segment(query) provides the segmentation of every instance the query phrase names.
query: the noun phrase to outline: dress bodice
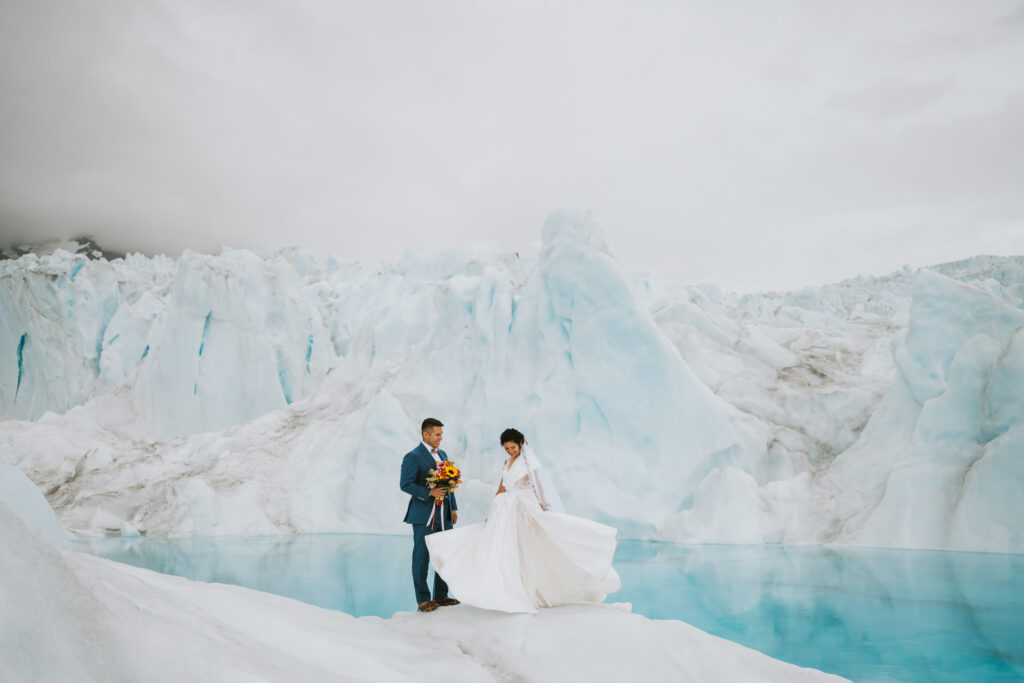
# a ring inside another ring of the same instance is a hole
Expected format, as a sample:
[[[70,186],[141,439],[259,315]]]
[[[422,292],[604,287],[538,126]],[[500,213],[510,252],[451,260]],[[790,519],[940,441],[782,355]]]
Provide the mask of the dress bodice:
[[[525,494],[534,499],[537,498],[524,456],[519,456],[515,461],[510,464],[506,463],[501,482],[506,490],[520,494]]]

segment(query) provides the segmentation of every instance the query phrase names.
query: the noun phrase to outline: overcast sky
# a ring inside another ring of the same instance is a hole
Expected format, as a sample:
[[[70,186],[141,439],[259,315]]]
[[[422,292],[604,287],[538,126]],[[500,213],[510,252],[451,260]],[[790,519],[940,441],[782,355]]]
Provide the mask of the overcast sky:
[[[269,250],[290,244],[332,253],[341,260],[398,261],[403,252],[488,241],[523,250],[538,240],[546,212],[563,205],[591,208],[626,263],[683,283],[712,281],[729,290],[791,288],[988,253],[1024,255],[1024,1],[843,2],[830,0],[720,2],[608,1],[549,2],[262,0],[0,0],[0,246],[89,233],[110,249],[179,254],[183,248],[215,252],[223,245]]]

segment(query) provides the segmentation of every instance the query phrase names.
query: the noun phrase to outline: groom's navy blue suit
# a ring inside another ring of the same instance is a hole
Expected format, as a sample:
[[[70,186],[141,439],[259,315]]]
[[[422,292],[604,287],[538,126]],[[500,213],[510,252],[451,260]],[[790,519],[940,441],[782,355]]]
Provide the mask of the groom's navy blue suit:
[[[404,521],[413,526],[414,544],[412,556],[412,572],[417,604],[431,599],[427,581],[429,555],[424,536],[442,530],[441,507],[435,511],[432,525],[428,527],[427,523],[436,504],[434,498],[430,496],[426,480],[430,470],[436,468],[436,461],[423,443],[406,454],[402,461],[400,488],[411,496]],[[451,513],[457,506],[454,493],[450,493],[445,496],[443,508],[443,529],[451,529],[453,524]],[[435,571],[433,600],[439,600],[447,597],[449,587]],[[445,452],[438,450],[438,457],[443,461],[447,459]]]

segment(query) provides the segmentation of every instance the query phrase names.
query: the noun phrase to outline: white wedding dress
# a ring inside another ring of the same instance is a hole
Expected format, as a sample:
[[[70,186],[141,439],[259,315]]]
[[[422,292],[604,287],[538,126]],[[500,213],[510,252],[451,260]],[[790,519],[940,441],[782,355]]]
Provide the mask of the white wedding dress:
[[[462,602],[482,608],[507,612],[535,613],[538,608],[574,603],[600,602],[621,587],[621,581],[612,566],[617,530],[611,527],[567,514],[542,510],[525,457],[521,456],[510,464],[506,462],[502,480],[506,492],[496,495],[485,522],[428,535],[426,541],[434,569],[447,583],[452,594]]]

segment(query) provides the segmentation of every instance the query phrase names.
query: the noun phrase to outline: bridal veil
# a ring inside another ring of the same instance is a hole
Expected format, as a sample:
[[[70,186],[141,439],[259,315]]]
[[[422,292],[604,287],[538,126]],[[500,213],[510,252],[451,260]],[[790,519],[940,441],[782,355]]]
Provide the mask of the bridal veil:
[[[534,449],[525,442],[522,446],[522,453],[526,460],[527,467],[538,498],[543,509],[565,514],[565,509],[554,483],[542,465]]]

